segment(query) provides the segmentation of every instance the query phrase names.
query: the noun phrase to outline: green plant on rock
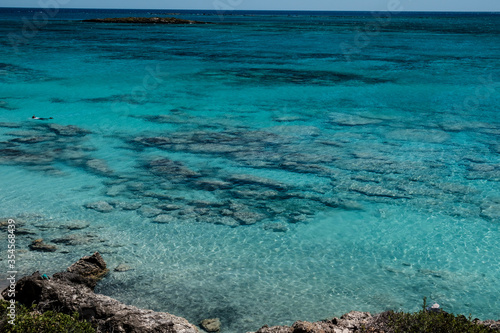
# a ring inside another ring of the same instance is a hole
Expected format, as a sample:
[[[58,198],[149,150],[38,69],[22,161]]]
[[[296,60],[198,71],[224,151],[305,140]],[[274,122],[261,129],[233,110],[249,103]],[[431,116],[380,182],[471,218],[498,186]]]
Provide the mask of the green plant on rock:
[[[472,321],[470,315],[468,319],[462,315],[456,315],[440,311],[435,312],[427,310],[426,298],[424,297],[423,307],[420,311],[415,313],[391,312],[388,317],[387,326],[391,328],[394,333],[492,333],[497,332],[492,329],[482,325],[479,325]]]
[[[7,316],[9,312],[8,308],[10,303],[2,300],[0,303],[0,332],[11,333],[96,333],[95,329],[87,322],[79,320],[79,316],[76,312],[72,315],[70,315],[49,311],[41,313],[35,310],[35,306],[29,308],[16,302],[16,315],[13,326],[10,322],[11,318]]]

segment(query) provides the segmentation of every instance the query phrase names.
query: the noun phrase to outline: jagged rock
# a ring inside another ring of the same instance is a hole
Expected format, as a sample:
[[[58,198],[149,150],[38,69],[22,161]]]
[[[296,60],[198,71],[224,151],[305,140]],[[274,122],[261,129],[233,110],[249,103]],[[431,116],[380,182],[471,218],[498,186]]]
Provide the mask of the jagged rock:
[[[65,271],[67,272],[60,272],[56,273],[52,276],[52,280],[57,281],[59,281],[72,284],[80,285],[84,285],[91,289],[93,291],[97,284],[98,280],[82,276],[78,274]],[[39,272],[36,272],[32,275],[34,275]]]
[[[392,311],[387,311],[373,316],[369,313],[363,312],[352,311],[338,318],[311,323],[312,322],[298,321],[291,326],[277,326],[271,327],[265,326],[254,333],[343,333],[366,332],[380,333],[389,332],[393,332],[393,330],[388,324],[393,313]],[[476,323],[496,330],[500,330],[500,321],[487,320],[482,322],[477,319]]]
[[[201,322],[200,324],[203,329],[208,332],[219,332],[221,327],[221,323],[219,318],[214,318],[212,319],[206,319],[202,321]]]
[[[97,202],[89,203],[85,205],[85,207],[91,209],[95,210],[99,212],[106,213],[113,211],[114,208],[107,202],[103,201],[99,201]]]
[[[92,257],[85,257],[70,267],[79,267],[78,271],[57,273],[49,280],[43,279],[39,272],[21,279],[16,284],[15,300],[27,306],[37,305],[36,310],[42,312],[51,310],[70,314],[75,312],[79,313],[81,318],[90,321],[100,332],[133,333],[198,333],[197,328],[184,319],[170,314],[141,309],[123,304],[109,297],[93,293],[94,281],[76,272],[87,273],[91,271],[82,267],[82,262],[84,265],[98,263],[105,268],[105,263],[96,252]],[[11,298],[7,288],[1,294],[7,301]]]
[[[68,268],[67,271],[73,273],[86,277],[98,280],[104,276],[110,271],[106,268],[106,264],[101,256],[97,251],[91,256],[86,256],[82,258]]]
[[[493,330],[499,331],[500,333],[500,320],[496,321],[492,320],[487,320],[483,321],[478,321],[478,324],[485,326]]]
[[[363,326],[367,329],[373,321],[372,316],[366,312],[361,312],[353,311],[344,315],[340,319],[336,318],[329,320],[325,320],[313,323],[304,321],[296,321],[291,327],[287,326],[277,326],[271,327],[265,326],[254,333],[343,333],[360,332]],[[367,332],[380,332],[378,331],[373,331],[367,330]]]
[[[55,252],[57,249],[58,248],[54,245],[45,244],[43,241],[43,239],[37,239],[33,241],[29,247],[32,251],[51,252]]]

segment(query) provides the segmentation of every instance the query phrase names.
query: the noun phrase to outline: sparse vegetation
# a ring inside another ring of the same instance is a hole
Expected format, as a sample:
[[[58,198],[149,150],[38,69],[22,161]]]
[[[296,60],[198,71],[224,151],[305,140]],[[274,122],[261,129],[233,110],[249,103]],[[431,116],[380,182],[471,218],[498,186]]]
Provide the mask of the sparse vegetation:
[[[387,325],[394,333],[492,333],[497,331],[482,325],[478,325],[475,321],[462,315],[456,315],[444,312],[445,311],[427,311],[426,298],[424,298],[422,310],[415,313],[393,312],[389,313]]]
[[[77,312],[70,316],[70,315],[49,311],[42,313],[36,311],[34,306],[29,308],[16,302],[16,316],[13,324],[9,323],[10,317],[8,317],[10,303],[0,299],[0,332],[9,333],[95,333],[95,330],[90,323],[80,320]]]

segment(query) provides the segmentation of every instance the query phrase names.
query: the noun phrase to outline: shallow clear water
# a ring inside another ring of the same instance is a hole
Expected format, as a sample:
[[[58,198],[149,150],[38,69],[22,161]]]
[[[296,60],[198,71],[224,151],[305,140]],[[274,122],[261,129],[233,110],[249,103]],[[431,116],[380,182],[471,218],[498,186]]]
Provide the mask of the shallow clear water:
[[[22,36],[23,17],[31,18],[35,12],[10,12],[0,11],[0,182],[2,186],[0,217],[14,217],[23,228],[18,235],[18,276],[38,270],[48,273],[60,271],[82,256],[99,250],[112,271],[100,284],[97,291],[137,306],[173,313],[196,323],[205,318],[220,317],[226,332],[246,332],[264,325],[290,324],[295,320],[318,320],[352,310],[378,312],[388,309],[417,310],[424,295],[448,311],[482,318],[500,318],[500,273],[498,269],[500,250],[500,94],[500,51],[499,16],[400,16],[377,21],[373,16],[227,16],[184,14],[179,17],[212,21],[217,24],[198,26],[132,26],[80,23],[77,18],[131,16],[135,13],[61,12],[20,44],[14,35]],[[30,251],[28,245],[37,237],[59,248],[53,253]],[[100,200],[109,203],[105,214],[87,206]],[[362,37],[357,33],[378,25],[381,30]],[[133,268],[125,273],[112,270],[121,263]],[[6,261],[7,242],[2,238],[2,264]],[[31,115],[55,118],[50,121],[31,121]]]

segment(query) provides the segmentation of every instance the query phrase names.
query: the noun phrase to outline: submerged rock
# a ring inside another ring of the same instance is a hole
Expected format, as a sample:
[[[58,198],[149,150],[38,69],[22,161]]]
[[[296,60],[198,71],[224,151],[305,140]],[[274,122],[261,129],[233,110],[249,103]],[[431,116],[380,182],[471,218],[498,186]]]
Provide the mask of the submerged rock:
[[[175,204],[163,203],[156,205],[156,208],[166,211],[172,211],[179,210],[183,208],[183,206]]]
[[[161,214],[157,216],[153,219],[154,224],[155,223],[158,223],[163,224],[170,223],[176,221],[176,218],[170,215],[165,214]]]
[[[24,228],[16,228],[16,232],[15,230],[16,235],[35,235],[39,233],[35,231],[30,229]]]
[[[358,115],[341,113],[335,113],[333,112],[329,114],[330,122],[342,126],[362,126],[366,125],[379,124],[383,120],[364,117]]]
[[[83,129],[73,125],[67,125],[67,126],[56,124],[50,124],[46,126],[48,127],[48,129],[58,135],[63,136],[84,136],[91,133],[90,131]]]
[[[244,174],[236,174],[229,177],[227,180],[237,185],[246,184],[261,186],[279,190],[284,190],[288,189],[286,185],[271,179],[260,177]]]
[[[114,172],[106,165],[108,164],[104,161],[99,159],[91,159],[86,162],[85,165],[87,169],[98,174],[108,176],[106,175],[110,175]]]
[[[284,224],[280,223],[271,223],[263,226],[263,229],[275,232],[286,232],[288,231],[288,227]]]
[[[120,264],[113,270],[116,272],[124,272],[132,270],[133,268],[128,265],[124,264]]]
[[[481,212],[480,214],[483,218],[493,222],[500,222],[500,203],[486,203],[488,204],[483,204],[481,207]]]
[[[199,177],[200,174],[187,168],[182,162],[176,161],[171,160],[166,158],[152,160],[147,166],[151,172],[158,176],[167,177],[165,178],[176,180],[184,180],[190,178]]]
[[[90,223],[89,223],[85,221],[80,221],[76,220],[69,224],[61,227],[70,230],[79,230],[84,229],[90,226]]]
[[[0,122],[0,127],[11,128],[20,128],[21,126],[21,124],[8,122]]]
[[[264,219],[265,217],[264,215],[256,212],[250,211],[238,211],[234,212],[233,217],[243,225],[249,225],[254,224]]]
[[[195,182],[195,185],[201,189],[209,191],[213,191],[221,189],[226,189],[231,187],[233,185],[229,182],[222,181],[216,179],[212,180],[204,179],[206,180],[202,180]]]
[[[402,192],[396,191],[392,189],[388,189],[384,187],[377,185],[368,184],[352,183],[350,187],[350,190],[372,197],[385,197],[395,199],[410,199],[410,196]]]
[[[54,245],[45,244],[43,241],[43,239],[37,239],[33,241],[29,247],[32,251],[51,252],[55,252],[57,249],[58,248]]]
[[[50,241],[57,244],[74,245],[80,245],[92,243],[94,243],[99,240],[98,239],[96,235],[89,234],[83,235],[77,234],[73,234],[71,235],[67,235],[63,237],[54,239]]]
[[[219,318],[214,318],[212,319],[206,319],[202,321],[201,321],[200,325],[205,331],[210,332],[219,332],[221,328],[221,323]]]
[[[34,144],[38,143],[43,142],[54,140],[54,137],[48,136],[30,136],[28,137],[23,137],[10,140],[10,142],[25,144]]]
[[[127,210],[131,211],[132,210],[137,210],[142,207],[142,203],[138,202],[117,202],[113,204],[115,205],[114,206],[119,209]]]
[[[243,191],[233,190],[228,193],[231,193],[232,197],[238,198],[260,200],[264,200],[266,201],[276,199],[280,197],[280,194],[276,191]]]
[[[97,202],[89,203],[85,205],[85,207],[91,209],[95,210],[99,212],[106,213],[113,211],[114,208],[107,202],[103,201],[99,201]]]
[[[150,218],[155,217],[163,213],[163,211],[159,209],[148,206],[142,206],[138,211],[141,216]]]
[[[121,194],[126,192],[127,188],[127,186],[123,184],[119,184],[121,185],[113,185],[106,190],[106,195],[111,197],[115,197]]]
[[[240,225],[236,220],[231,217],[225,216],[221,217],[218,217],[214,218],[214,224],[222,225],[230,227],[236,227]]]
[[[430,143],[442,143],[450,139],[450,135],[446,132],[440,130],[418,129],[402,129],[398,130],[395,130],[386,134],[386,138],[394,140],[411,141],[423,142]]]

